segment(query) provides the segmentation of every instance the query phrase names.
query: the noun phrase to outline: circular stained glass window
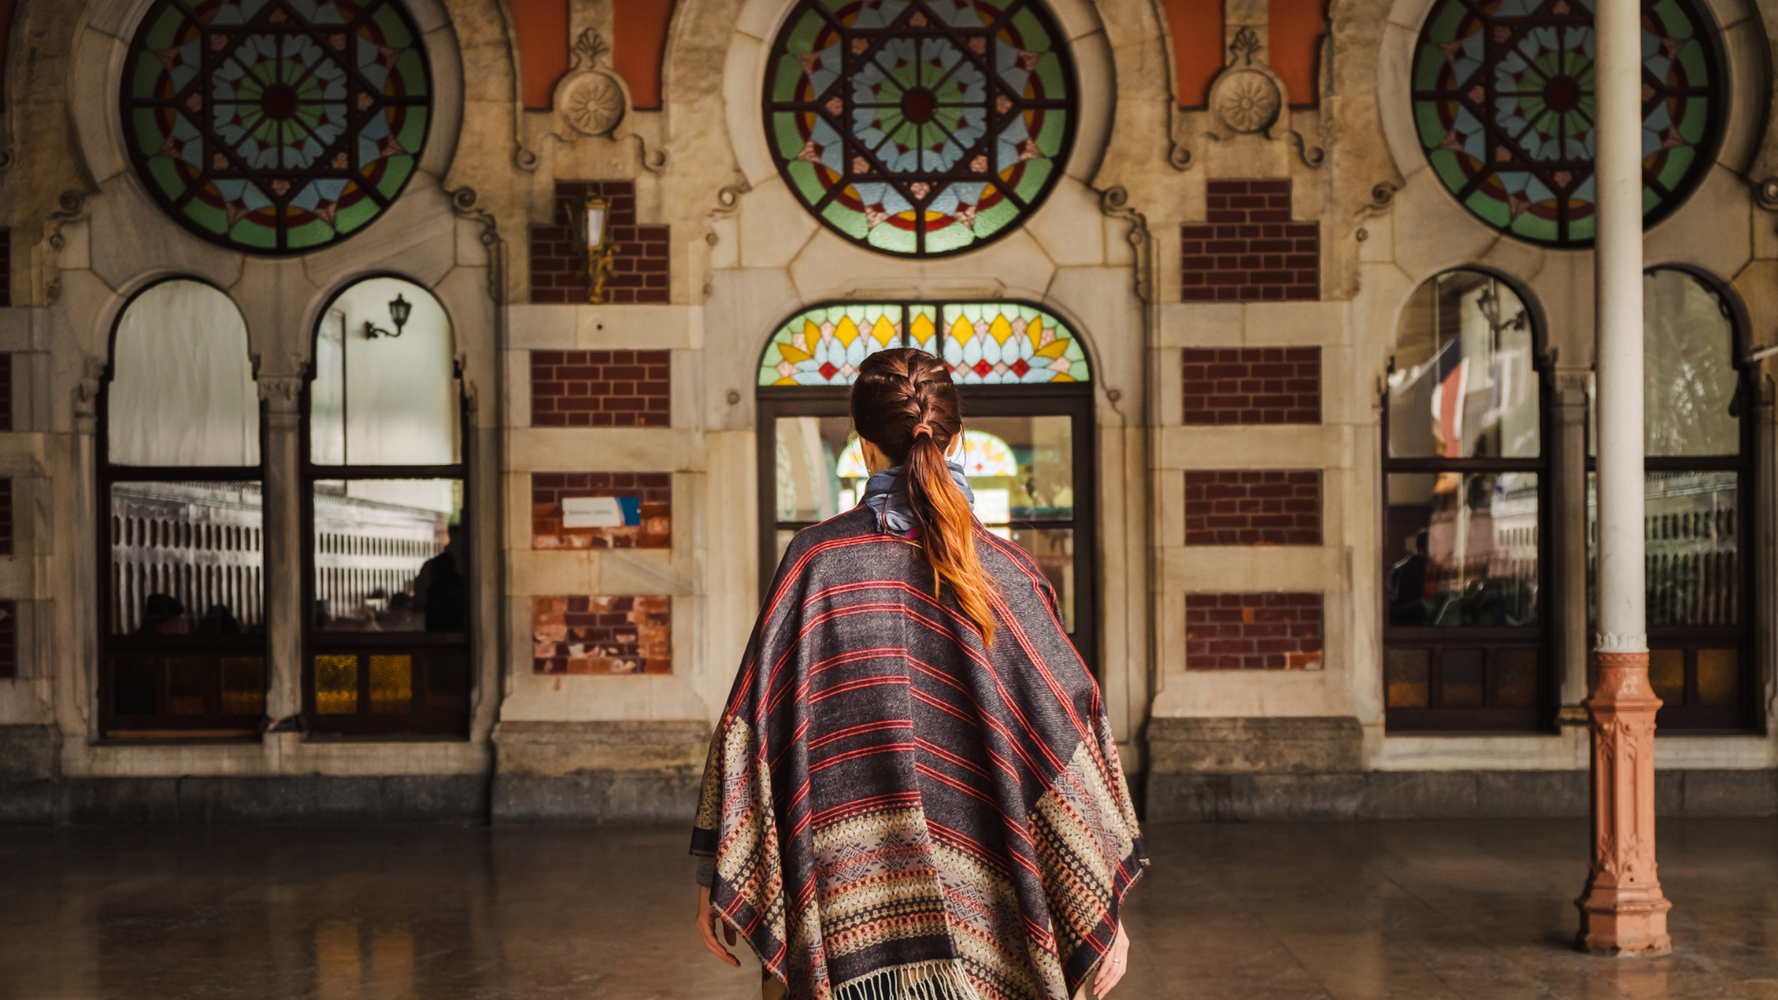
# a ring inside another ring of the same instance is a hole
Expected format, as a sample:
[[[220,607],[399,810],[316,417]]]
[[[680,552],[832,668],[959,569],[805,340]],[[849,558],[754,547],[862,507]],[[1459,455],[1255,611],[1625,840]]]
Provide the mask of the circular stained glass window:
[[[1413,102],[1419,138],[1436,174],[1471,212],[1501,232],[1556,247],[1589,244],[1595,236],[1593,0],[1438,0],[1422,29],[1413,63]],[[1691,0],[1643,0],[1641,5],[1644,198],[1645,224],[1654,222],[1678,205],[1709,169],[1720,133],[1722,73],[1709,21]]]
[[[388,0],[156,0],[134,36],[125,69],[121,100],[126,140],[137,169],[150,192],[175,219],[204,238],[236,250],[270,254],[304,253],[320,249],[362,230],[395,200],[414,173],[429,128],[432,95],[428,66],[417,29],[402,5]]]
[[[1027,0],[799,0],[776,39],[766,81],[765,113],[769,140],[789,188],[831,229],[870,248],[899,255],[938,256],[972,249],[1011,231],[1044,199],[1058,178],[1071,145],[1076,120],[1074,73],[1064,37],[1041,2]]]

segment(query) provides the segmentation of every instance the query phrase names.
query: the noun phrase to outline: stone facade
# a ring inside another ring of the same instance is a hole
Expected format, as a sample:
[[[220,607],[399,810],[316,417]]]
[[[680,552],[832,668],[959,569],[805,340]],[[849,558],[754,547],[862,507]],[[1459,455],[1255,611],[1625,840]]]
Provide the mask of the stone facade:
[[[1577,706],[1585,688],[1584,386],[1592,364],[1592,253],[1506,238],[1459,205],[1428,166],[1404,94],[1427,0],[1334,0],[1321,41],[1272,68],[1266,0],[1223,5],[1221,39],[1190,39],[1201,93],[1179,93],[1166,20],[1183,5],[1140,0],[1049,0],[1073,53],[1081,98],[1075,140],[1052,194],[1018,229],[979,250],[931,261],[884,256],[836,236],[802,208],[775,165],[760,115],[769,49],[789,0],[677,0],[658,59],[626,52],[576,70],[638,75],[616,90],[660,95],[658,110],[628,106],[603,132],[532,80],[508,5],[494,0],[406,0],[425,42],[437,95],[429,139],[404,194],[366,232],[312,255],[250,256],[205,242],[163,216],[120,146],[115,79],[148,0],[25,1],[12,12],[0,175],[0,225],[8,234],[0,322],[0,477],[12,482],[15,526],[0,571],[13,676],[0,676],[0,819],[448,818],[563,819],[682,818],[760,603],[760,353],[784,319],[820,302],[1019,300],[1041,305],[1076,330],[1093,367],[1096,592],[1097,664],[1112,725],[1152,817],[1456,815],[1584,808],[1586,734],[1552,715],[1546,731],[1425,735],[1386,731],[1382,610],[1396,553],[1383,553],[1381,409],[1399,322],[1417,286],[1453,266],[1483,267],[1535,304],[1552,467],[1551,709]],[[304,732],[302,408],[319,325],[335,295],[361,277],[396,273],[432,291],[449,314],[466,404],[473,688],[463,738],[419,741],[312,740]],[[248,741],[106,741],[98,723],[99,548],[105,539],[94,454],[114,324],[136,293],[170,275],[212,284],[241,307],[264,411],[268,685],[265,732]],[[1768,54],[1778,1],[1712,2],[1730,91],[1717,161],[1684,205],[1646,232],[1645,260],[1716,276],[1747,316],[1745,352],[1769,346],[1778,323],[1778,227],[1760,183],[1778,173]],[[1663,808],[1690,813],[1778,810],[1778,736],[1748,732],[1657,740]],[[576,545],[537,491],[544,478],[599,473],[667,490],[667,526],[646,545]],[[586,304],[563,205],[595,186],[616,202],[619,252],[607,304]],[[570,34],[614,37],[608,0],[572,0]],[[1773,640],[1762,625],[1752,671],[1763,718],[1774,708]],[[1253,94],[1275,87],[1267,123],[1219,99],[1236,71]],[[1772,620],[1778,576],[1762,540],[1754,571],[1758,621]],[[1270,602],[1282,600],[1291,649],[1261,650]],[[1756,400],[1762,483],[1775,454],[1769,400]],[[1759,496],[1762,539],[1774,520],[1770,490]]]

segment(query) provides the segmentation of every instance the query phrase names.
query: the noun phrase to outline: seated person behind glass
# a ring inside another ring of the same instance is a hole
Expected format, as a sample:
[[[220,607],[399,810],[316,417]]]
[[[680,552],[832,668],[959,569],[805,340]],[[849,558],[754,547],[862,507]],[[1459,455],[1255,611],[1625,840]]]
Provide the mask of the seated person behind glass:
[[[175,635],[188,634],[191,630],[190,621],[185,615],[185,607],[180,601],[170,595],[154,592],[145,598],[142,623],[135,633],[139,635],[156,634]]]
[[[239,634],[245,631],[239,621],[226,605],[216,604],[207,609],[199,623],[198,631],[204,633]]]
[[[467,584],[462,556],[462,526],[453,523],[448,529],[448,544],[440,553],[424,563],[414,583],[414,601],[423,611],[426,632],[460,633],[466,631]]]
[[[422,631],[423,622],[415,610],[413,596],[405,591],[398,591],[388,599],[386,609],[377,617],[380,630],[398,632]]]
[[[1408,555],[1391,566],[1389,572],[1390,624],[1407,626],[1427,624],[1427,613],[1424,597],[1429,560],[1426,553],[1429,532],[1423,528],[1408,540]]]

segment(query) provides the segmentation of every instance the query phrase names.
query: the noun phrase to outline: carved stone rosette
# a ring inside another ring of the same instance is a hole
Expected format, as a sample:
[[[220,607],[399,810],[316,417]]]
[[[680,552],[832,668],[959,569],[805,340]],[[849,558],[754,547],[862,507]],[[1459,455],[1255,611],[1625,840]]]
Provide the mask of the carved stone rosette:
[[[612,134],[623,119],[627,110],[627,95],[617,77],[605,67],[603,58],[610,50],[598,32],[589,28],[580,37],[574,47],[574,62],[568,74],[559,82],[554,95],[555,112],[580,136],[600,137]]]
[[[1658,883],[1655,850],[1654,718],[1661,703],[1648,682],[1648,652],[1597,653],[1598,679],[1586,706],[1591,720],[1592,744],[1591,800],[1592,860],[1585,892],[1576,902],[1582,918],[1575,946],[1596,955],[1657,956],[1671,952],[1666,916],[1671,906]]]

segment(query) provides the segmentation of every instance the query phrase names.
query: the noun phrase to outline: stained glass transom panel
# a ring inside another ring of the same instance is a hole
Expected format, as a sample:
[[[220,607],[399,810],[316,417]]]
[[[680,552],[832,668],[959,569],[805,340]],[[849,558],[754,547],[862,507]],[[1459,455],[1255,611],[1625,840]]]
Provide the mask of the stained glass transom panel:
[[[397,198],[414,173],[429,130],[432,95],[428,66],[415,23],[397,0],[157,0],[140,23],[125,66],[121,102],[128,149],[145,186],[166,211],[193,232],[220,245],[252,253],[289,254],[316,251],[362,230]]]
[[[1074,72],[1065,38],[1040,0],[799,0],[774,43],[765,88],[766,129],[787,185],[830,229],[865,246],[894,255],[935,256],[967,251],[1009,232],[1044,199],[1057,179],[1071,145],[1076,121]]]
[[[858,366],[868,355],[887,348],[915,347],[944,357],[955,381],[961,384],[1031,384],[1090,382],[1090,365],[1074,331],[1044,309],[1016,302],[980,302],[976,303],[850,304],[816,307],[792,317],[776,331],[762,358],[758,382],[761,386],[844,386],[856,381]]]
[[[1437,0],[1421,31],[1412,70],[1413,102],[1418,135],[1431,165],[1445,186],[1477,217],[1499,230],[1530,241],[1557,246],[1585,245],[1595,237],[1594,0]],[[1720,133],[1722,73],[1710,21],[1691,0],[1641,0],[1644,221],[1650,225],[1678,205],[1709,169]]]

